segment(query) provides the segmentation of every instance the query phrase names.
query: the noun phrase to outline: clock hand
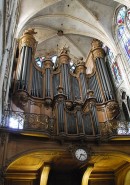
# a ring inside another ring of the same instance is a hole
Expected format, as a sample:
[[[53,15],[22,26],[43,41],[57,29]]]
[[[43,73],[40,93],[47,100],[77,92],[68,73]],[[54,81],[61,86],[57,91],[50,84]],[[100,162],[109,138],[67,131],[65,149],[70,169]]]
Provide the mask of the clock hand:
[[[80,154],[79,160],[80,159],[82,155]]]

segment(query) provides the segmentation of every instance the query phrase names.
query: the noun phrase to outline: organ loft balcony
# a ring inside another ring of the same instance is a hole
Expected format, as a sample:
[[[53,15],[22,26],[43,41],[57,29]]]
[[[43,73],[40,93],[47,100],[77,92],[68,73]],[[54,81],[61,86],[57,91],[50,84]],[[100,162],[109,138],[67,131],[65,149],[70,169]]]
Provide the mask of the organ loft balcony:
[[[69,140],[88,140],[92,141],[106,139],[128,139],[130,132],[130,124],[124,121],[120,121],[118,117],[120,113],[118,102],[116,100],[113,87],[109,78],[108,72],[104,60],[105,55],[102,47],[102,43],[98,40],[94,39],[92,43],[91,51],[93,58],[92,64],[93,66],[93,70],[91,74],[86,74],[86,64],[81,57],[73,63],[70,57],[68,48],[63,48],[61,52],[57,57],[55,63],[53,61],[53,57],[48,54],[40,61],[34,60],[37,43],[34,36],[34,30],[26,30],[19,41],[19,55],[16,70],[14,71],[15,77],[11,80],[13,81],[11,89],[10,104],[9,108],[3,112],[3,118],[2,125],[0,129],[21,134],[24,134],[62,140],[62,139]]]

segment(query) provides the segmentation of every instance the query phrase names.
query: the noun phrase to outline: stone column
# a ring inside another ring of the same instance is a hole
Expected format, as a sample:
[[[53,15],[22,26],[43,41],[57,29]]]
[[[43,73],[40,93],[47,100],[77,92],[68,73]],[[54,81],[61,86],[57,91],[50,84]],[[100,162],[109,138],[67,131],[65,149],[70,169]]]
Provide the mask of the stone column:
[[[15,19],[16,21],[18,14],[18,9],[17,9],[19,5],[19,0],[15,0],[14,3],[13,9],[10,19],[10,21],[6,23],[5,21],[5,25],[6,24],[8,23],[9,25],[9,29],[7,30],[8,32],[7,36],[6,45],[4,49],[2,60],[0,63],[1,63],[0,70],[0,123],[1,125],[2,109],[2,93],[3,85],[5,74],[6,68],[9,58],[11,50],[11,47],[14,47],[12,41],[12,33],[14,33],[15,25],[16,27],[16,23]]]

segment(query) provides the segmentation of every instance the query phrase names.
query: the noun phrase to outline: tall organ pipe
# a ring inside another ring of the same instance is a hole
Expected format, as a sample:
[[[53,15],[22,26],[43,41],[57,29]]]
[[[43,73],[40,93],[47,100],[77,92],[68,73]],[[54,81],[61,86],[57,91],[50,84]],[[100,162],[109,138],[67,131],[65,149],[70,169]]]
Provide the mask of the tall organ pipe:
[[[79,106],[77,106],[77,118],[78,132],[79,134],[84,132],[83,129],[83,121],[81,111],[80,109],[82,108]]]
[[[50,59],[46,59],[44,62],[45,70],[45,97],[48,98],[52,98],[52,77],[51,70],[52,72],[53,63]]]
[[[28,59],[26,68],[25,81],[27,85],[26,88],[27,91],[29,81],[30,71],[30,66],[32,59],[32,48],[29,47],[28,49],[29,49]]]
[[[115,98],[114,95],[113,89],[108,73],[107,69],[105,65],[105,53],[102,47],[102,42],[98,41],[100,40],[94,39],[93,38],[92,45],[92,51],[91,49],[93,57],[93,58],[95,62],[94,62],[96,66],[96,72],[100,79],[100,83],[99,81],[98,83],[100,87],[101,92],[102,90],[102,95],[104,99],[104,101],[106,101],[111,100]]]
[[[32,59],[34,55],[34,53],[36,46],[36,41],[33,35],[35,34],[34,29],[26,30],[23,34],[23,35],[19,40],[19,49],[20,53],[19,57],[20,55],[19,61],[17,66],[16,75],[17,73],[16,77],[16,81],[20,81],[20,85],[22,90],[26,90],[29,88],[27,87],[30,79],[33,79],[30,77],[30,73],[31,67],[30,67]],[[31,82],[30,83],[31,85]]]
[[[111,82],[109,77],[108,72],[105,67],[105,65],[103,60],[101,57],[100,61],[101,59],[101,66],[104,74],[104,78],[105,77],[108,90],[110,99],[113,99],[114,97],[114,95]]]
[[[85,100],[87,97],[87,91],[88,87],[87,86],[86,71],[85,62],[82,61],[84,60],[79,60],[78,63],[78,65],[77,65],[75,70],[76,74],[79,78],[80,90],[81,94],[80,95],[82,99],[82,101],[86,101]]]
[[[71,98],[70,93],[70,79],[69,72],[69,68],[68,64],[62,64],[61,66],[62,80],[63,87],[64,93],[67,97],[67,99],[70,99]]]
[[[69,67],[69,57],[66,51],[64,50],[63,50],[59,58],[59,63],[61,71],[60,82],[60,86],[63,87],[63,91],[66,96],[68,100],[72,99],[71,89],[70,84],[71,86],[70,82],[70,78]]]
[[[100,104],[103,100],[101,94],[101,93],[98,82],[95,74],[95,89],[97,93],[98,101]]]
[[[21,48],[20,57],[20,59],[18,60],[20,60],[17,67],[17,79],[15,80],[22,80],[20,79],[21,75],[21,72],[24,59],[25,51],[26,47],[25,46]]]
[[[29,48],[27,47],[25,47],[25,54],[22,67],[21,74],[21,78],[19,79],[24,80],[25,80],[26,71],[27,67],[28,58],[29,52]]]
[[[87,88],[86,79],[86,75],[82,73],[80,75],[80,81],[81,83],[82,95],[84,101],[87,95]]]
[[[63,102],[59,101],[57,107],[58,113],[57,117],[58,115],[58,129],[59,133],[64,133],[65,132],[64,123],[65,118],[64,117],[64,102],[62,101]]]
[[[92,90],[93,90],[95,97],[98,103],[101,103],[102,101],[101,93],[99,87],[96,77],[96,74],[95,74],[89,78],[89,89]]]
[[[93,104],[91,108],[92,112],[91,110],[93,121],[95,134],[99,134],[99,125],[97,117],[96,106],[94,105]]]
[[[98,71],[99,77],[102,85],[103,91],[105,98],[106,102],[109,98],[108,95],[108,90],[106,84],[105,78],[102,70],[101,67],[100,59],[98,57],[96,60],[96,64]]]
[[[51,96],[50,93],[50,69],[47,68],[45,73],[46,77],[45,75],[46,81],[46,85],[45,92],[46,90],[45,95],[46,97],[50,97]]]

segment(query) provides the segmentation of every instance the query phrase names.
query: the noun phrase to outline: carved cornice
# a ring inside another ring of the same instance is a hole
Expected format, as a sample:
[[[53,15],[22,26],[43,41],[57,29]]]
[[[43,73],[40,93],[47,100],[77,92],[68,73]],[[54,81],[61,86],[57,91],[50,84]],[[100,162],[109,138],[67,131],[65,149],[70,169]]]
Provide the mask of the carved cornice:
[[[105,54],[103,49],[102,48],[102,42],[96,39],[93,39],[92,44],[91,42],[92,48],[91,49],[93,56],[94,60],[96,60],[96,58],[104,58],[104,54]]]
[[[53,63],[51,60],[47,59],[44,61],[44,63],[45,69],[50,68],[52,68],[54,64]]]
[[[33,52],[36,50],[36,43],[37,43],[34,37],[34,33],[35,34],[37,33],[33,30],[35,29],[28,29],[30,30],[26,30],[23,34],[23,35],[19,40],[19,50],[20,48],[20,51],[23,46],[27,46],[32,48]]]

